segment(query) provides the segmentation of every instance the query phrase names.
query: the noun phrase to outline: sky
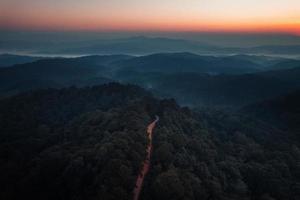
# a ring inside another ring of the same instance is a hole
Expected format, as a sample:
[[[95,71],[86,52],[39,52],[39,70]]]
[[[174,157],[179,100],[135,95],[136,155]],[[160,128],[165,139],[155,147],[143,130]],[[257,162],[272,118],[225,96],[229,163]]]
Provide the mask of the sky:
[[[11,30],[48,30],[63,31],[67,30],[102,31],[175,31],[216,32],[271,32],[288,33],[300,35],[300,0],[0,0],[0,29]]]

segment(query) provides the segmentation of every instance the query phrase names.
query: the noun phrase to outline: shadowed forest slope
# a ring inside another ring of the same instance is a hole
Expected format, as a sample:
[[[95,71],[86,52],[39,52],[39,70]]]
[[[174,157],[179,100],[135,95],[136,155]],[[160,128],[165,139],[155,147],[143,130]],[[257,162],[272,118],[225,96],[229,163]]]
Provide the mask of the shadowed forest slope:
[[[138,87],[129,85],[125,86],[114,83],[102,86],[78,89],[74,88],[55,90],[51,89],[22,94],[0,101],[0,172],[0,197],[7,200],[24,198],[39,199],[131,199],[135,181],[144,158],[147,141],[146,128],[156,115],[161,116],[153,135],[153,154],[151,167],[143,188],[141,199],[217,199],[255,199],[259,200],[272,199],[299,199],[300,177],[299,171],[300,151],[297,141],[292,141],[286,132],[265,123],[252,120],[247,117],[215,111],[203,110],[195,112],[177,105],[174,100],[157,100],[148,93]]]

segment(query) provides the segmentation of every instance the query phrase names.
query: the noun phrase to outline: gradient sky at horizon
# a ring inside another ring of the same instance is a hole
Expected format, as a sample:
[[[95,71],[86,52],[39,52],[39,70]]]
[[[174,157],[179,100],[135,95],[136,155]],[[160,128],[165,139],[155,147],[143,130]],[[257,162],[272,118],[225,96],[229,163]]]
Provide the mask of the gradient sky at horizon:
[[[85,0],[0,0],[0,29],[41,30],[62,30],[125,31],[151,30],[156,31],[201,31],[224,32],[282,32],[287,33],[300,34],[300,0]]]

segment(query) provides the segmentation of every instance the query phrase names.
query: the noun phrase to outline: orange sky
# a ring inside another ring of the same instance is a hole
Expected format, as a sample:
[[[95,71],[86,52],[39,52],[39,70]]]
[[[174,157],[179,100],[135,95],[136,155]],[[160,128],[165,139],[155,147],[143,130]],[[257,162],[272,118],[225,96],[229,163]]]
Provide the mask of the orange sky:
[[[163,31],[198,31],[231,32],[282,32],[300,34],[300,0],[150,0],[73,0],[0,0],[0,28],[5,29],[46,30],[115,30],[127,31],[129,30],[136,31],[140,30]]]

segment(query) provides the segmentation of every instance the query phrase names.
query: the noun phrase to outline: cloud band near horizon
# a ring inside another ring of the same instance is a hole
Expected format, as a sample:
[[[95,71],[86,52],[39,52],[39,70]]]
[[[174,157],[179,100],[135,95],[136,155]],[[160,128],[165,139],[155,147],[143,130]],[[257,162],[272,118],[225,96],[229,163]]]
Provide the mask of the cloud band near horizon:
[[[282,32],[287,33],[300,34],[300,0],[262,0],[258,1],[252,0],[166,0],[154,0],[150,1],[146,0],[112,0],[108,1],[100,0],[91,0],[87,1],[77,0],[46,0],[42,1],[38,0],[0,0],[0,29],[7,29],[38,30],[59,30],[124,31],[200,31],[227,32]]]

